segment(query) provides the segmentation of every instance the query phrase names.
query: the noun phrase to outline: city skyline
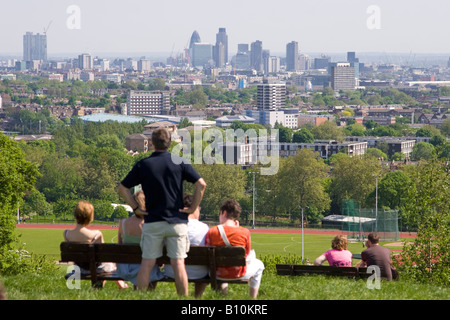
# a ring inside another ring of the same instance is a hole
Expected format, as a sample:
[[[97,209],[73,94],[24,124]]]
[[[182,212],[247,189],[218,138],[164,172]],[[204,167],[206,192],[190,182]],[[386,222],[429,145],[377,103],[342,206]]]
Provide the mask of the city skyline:
[[[229,1],[225,4],[203,0],[196,0],[189,2],[175,0],[169,3],[159,3],[134,0],[124,1],[48,0],[38,1],[25,0],[18,2],[3,3],[0,24],[0,55],[21,54],[23,35],[27,32],[43,34],[46,29],[49,57],[66,54],[88,52],[94,55],[109,53],[119,54],[140,53],[163,53],[175,55],[181,53],[188,47],[191,34],[196,30],[203,42],[215,44],[218,28],[225,28],[228,36],[229,58],[237,52],[237,44],[242,43],[250,44],[261,40],[264,49],[275,55],[286,55],[286,43],[297,42],[301,53],[332,53],[354,51],[360,53],[369,52],[417,54],[429,53],[440,54],[450,53],[450,44],[441,37],[442,31],[450,29],[450,22],[445,15],[450,5],[443,0],[431,0],[424,4],[418,1],[323,0],[319,3],[281,0],[274,5],[265,0]]]

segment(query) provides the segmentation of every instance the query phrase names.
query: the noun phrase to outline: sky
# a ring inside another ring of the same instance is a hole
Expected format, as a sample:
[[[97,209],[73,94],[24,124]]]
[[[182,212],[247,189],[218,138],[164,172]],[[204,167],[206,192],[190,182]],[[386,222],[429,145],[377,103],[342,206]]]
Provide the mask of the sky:
[[[447,16],[450,9],[449,0],[300,0],[157,0],[0,0],[0,56],[8,54],[22,54],[23,36],[27,31],[42,34],[47,27],[48,56],[85,53],[97,54],[114,53],[139,53],[143,55],[158,52],[179,54],[188,46],[192,31],[197,30],[203,42],[214,44],[219,27],[227,28],[230,55],[236,52],[238,43],[251,43],[257,40],[263,41],[263,49],[270,50],[271,54],[285,54],[287,42],[297,41],[301,53],[366,52],[403,53],[450,53],[450,42],[447,35],[450,30],[450,20]]]

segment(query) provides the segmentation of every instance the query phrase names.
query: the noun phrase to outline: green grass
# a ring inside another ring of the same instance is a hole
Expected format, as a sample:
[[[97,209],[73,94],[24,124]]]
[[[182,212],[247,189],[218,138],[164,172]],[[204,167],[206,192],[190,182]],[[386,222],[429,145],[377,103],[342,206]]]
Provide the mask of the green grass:
[[[252,237],[252,246],[256,251],[258,257],[265,261],[266,266],[259,294],[258,300],[448,300],[450,296],[449,288],[414,283],[401,278],[400,281],[390,282],[381,281],[381,289],[368,289],[365,280],[344,279],[321,276],[277,276],[273,265],[280,259],[298,259],[301,255],[301,234],[264,234],[254,233]],[[13,300],[190,300],[194,299],[192,295],[186,298],[177,297],[173,283],[159,283],[155,292],[137,292],[130,289],[120,291],[115,283],[109,281],[103,290],[92,290],[89,281],[82,281],[81,289],[69,289],[63,276],[67,271],[68,265],[61,265],[54,274],[37,275],[33,274],[23,274],[16,276],[0,276],[0,281],[6,289],[8,299]],[[59,244],[63,239],[62,230],[54,229],[19,229],[21,236],[21,242],[26,244],[26,249],[36,254],[44,254],[55,260],[59,260]],[[304,241],[305,257],[312,261],[319,255],[330,248],[332,236],[328,235],[304,235]],[[229,293],[226,297],[208,288],[200,300],[248,300],[248,287],[244,285],[230,285]],[[117,230],[102,230],[106,242],[115,242]],[[363,250],[361,243],[351,243],[349,250],[357,254]],[[193,292],[193,285],[190,283],[190,292]]]

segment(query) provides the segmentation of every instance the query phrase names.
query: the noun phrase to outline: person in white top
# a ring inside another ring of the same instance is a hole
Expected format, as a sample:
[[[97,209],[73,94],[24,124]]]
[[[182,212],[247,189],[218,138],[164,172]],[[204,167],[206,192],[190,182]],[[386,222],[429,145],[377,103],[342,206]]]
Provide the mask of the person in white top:
[[[208,231],[209,227],[206,223],[199,221],[200,213],[200,207],[192,213],[188,215],[188,233],[189,241],[190,245],[205,245],[205,238]],[[201,279],[208,276],[209,272],[207,266],[186,265],[186,271],[189,279]],[[195,297],[200,297],[203,293],[208,283],[195,283]],[[174,278],[173,268],[169,265],[164,265],[164,273],[166,277]],[[184,207],[190,207],[193,200],[193,195],[185,195],[183,199]]]

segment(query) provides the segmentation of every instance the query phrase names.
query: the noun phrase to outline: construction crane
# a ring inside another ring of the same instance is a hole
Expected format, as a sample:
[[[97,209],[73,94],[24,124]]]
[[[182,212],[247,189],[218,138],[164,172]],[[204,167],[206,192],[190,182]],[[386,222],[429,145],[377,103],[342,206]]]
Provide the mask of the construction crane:
[[[48,25],[47,28],[44,28],[44,31],[43,33],[45,36],[49,28],[52,23],[52,20],[51,20]]]

